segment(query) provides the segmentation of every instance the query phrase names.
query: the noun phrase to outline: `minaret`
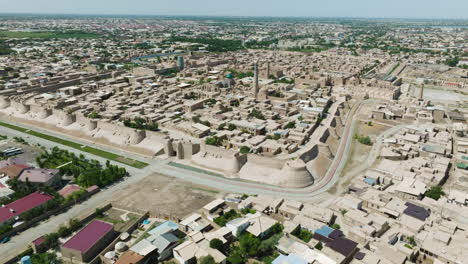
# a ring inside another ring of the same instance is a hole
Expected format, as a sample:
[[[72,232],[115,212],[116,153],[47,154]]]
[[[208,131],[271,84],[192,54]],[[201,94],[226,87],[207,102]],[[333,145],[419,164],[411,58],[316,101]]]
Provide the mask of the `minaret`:
[[[270,61],[268,61],[267,64],[266,79],[269,79],[270,77],[269,78],[270,74]]]
[[[423,97],[424,95],[424,84],[422,84],[419,92],[419,97],[417,98],[421,101],[425,100],[424,99]]]
[[[259,90],[259,74],[258,61],[256,61],[254,65],[254,94],[255,100],[258,96]]]

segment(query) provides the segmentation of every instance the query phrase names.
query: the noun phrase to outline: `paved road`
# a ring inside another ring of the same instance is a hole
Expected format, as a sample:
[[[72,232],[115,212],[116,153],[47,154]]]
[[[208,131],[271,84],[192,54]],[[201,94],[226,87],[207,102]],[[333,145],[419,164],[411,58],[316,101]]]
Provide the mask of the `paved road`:
[[[143,169],[138,169],[119,163],[111,162],[127,169],[131,175],[128,179],[104,190],[93,196],[85,202],[77,205],[63,213],[39,224],[16,236],[8,243],[0,246],[0,255],[4,260],[17,254],[19,250],[25,249],[31,241],[42,235],[55,231],[60,224],[66,223],[69,219],[74,218],[111,200],[113,193],[117,192],[155,172],[165,175],[223,190],[229,192],[262,194],[302,200],[315,200],[316,196],[326,191],[334,185],[338,179],[349,154],[350,147],[352,142],[352,133],[356,124],[355,114],[359,107],[354,107],[349,113],[337,155],[333,161],[325,177],[314,185],[303,189],[294,189],[282,188],[256,183],[218,177],[182,169],[168,165],[168,161],[144,157],[125,151],[106,146],[97,145],[83,140],[70,137],[50,131],[46,131],[36,127],[30,127],[26,125],[8,121],[7,122],[38,131],[71,140],[81,144],[99,148],[108,151],[121,154],[125,156],[147,162],[149,166]],[[48,148],[56,146],[104,162],[103,158],[84,152],[24,133],[4,127],[0,127],[0,133],[9,137],[20,136],[26,139],[29,143],[42,145]]]

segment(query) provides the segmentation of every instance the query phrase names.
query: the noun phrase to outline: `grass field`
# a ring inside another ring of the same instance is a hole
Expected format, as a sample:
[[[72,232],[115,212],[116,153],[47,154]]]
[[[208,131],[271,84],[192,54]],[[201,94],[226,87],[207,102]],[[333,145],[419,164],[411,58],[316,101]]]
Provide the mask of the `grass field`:
[[[15,31],[0,31],[0,38],[33,38],[50,39],[57,38],[61,39],[72,38],[98,38],[102,36],[98,34],[78,31],[67,31],[63,32],[47,31],[25,32]]]
[[[0,126],[3,126],[12,129],[35,136],[41,138],[57,143],[74,148],[78,150],[86,152],[100,157],[118,162],[137,168],[143,168],[149,165],[149,164],[109,152],[87,146],[84,146],[78,143],[70,141],[60,138],[45,134],[35,131],[13,125],[4,122],[0,122]]]

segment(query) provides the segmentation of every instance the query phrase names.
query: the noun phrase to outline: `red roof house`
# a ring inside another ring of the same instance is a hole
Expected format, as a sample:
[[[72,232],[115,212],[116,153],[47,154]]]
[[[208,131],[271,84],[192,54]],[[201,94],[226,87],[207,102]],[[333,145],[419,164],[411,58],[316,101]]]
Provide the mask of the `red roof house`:
[[[5,207],[0,207],[0,224],[1,224],[19,215],[32,209],[40,206],[44,204],[48,201],[53,199],[53,196],[43,193],[39,192],[35,192],[4,206]]]
[[[73,184],[72,185],[68,185],[64,187],[60,190],[58,191],[59,195],[60,195],[65,198],[69,196],[75,192],[80,190],[81,189],[80,186]]]
[[[83,262],[87,262],[93,259],[104,248],[111,242],[114,235],[113,229],[113,225],[109,223],[97,220],[94,220],[66,242],[62,247],[62,254],[64,259],[72,259],[77,260]]]

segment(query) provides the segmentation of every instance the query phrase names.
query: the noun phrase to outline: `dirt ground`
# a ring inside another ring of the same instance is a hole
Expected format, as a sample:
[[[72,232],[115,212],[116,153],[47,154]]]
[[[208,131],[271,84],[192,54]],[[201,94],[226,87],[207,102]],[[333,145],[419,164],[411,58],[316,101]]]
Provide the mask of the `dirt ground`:
[[[135,223],[141,215],[136,214],[114,208],[111,208],[111,209],[105,212],[104,211],[104,216],[96,218],[104,221],[114,224],[114,229],[119,232],[123,232],[123,231],[128,229],[131,225]],[[123,220],[126,218],[122,218],[122,216],[126,216],[128,220]]]
[[[0,151],[2,151],[8,148],[13,147],[17,147],[23,149],[24,153],[15,156],[13,157],[19,158],[23,160],[27,163],[37,166],[36,161],[35,163],[36,158],[44,151],[38,146],[34,145],[17,143],[13,138],[8,138],[8,139],[0,141]],[[26,142],[27,142],[28,138],[25,138]]]
[[[373,146],[369,146],[359,143],[357,140],[353,139],[353,144],[350,157],[352,157],[348,161],[343,171],[344,174],[346,174],[346,171],[349,171],[361,164],[367,159],[368,154]],[[370,126],[363,121],[360,121],[354,132],[353,137],[355,133],[361,136],[369,136],[374,144],[377,136],[389,128],[390,127],[373,122],[372,122]]]
[[[341,191],[347,187],[353,179],[352,175],[351,175],[354,170],[365,162],[368,157],[368,155],[372,148],[372,146],[368,146],[360,143],[355,139],[353,139],[351,150],[351,154],[348,156],[350,157],[346,163],[339,181],[334,187],[328,191],[333,194]],[[377,136],[391,127],[374,122],[369,125],[367,120],[361,120],[357,125],[353,134],[357,134],[363,136],[369,136],[374,144]]]
[[[197,185],[174,178],[169,177],[158,174],[154,174],[144,178],[139,182],[120,192],[114,196],[112,203],[118,207],[120,205],[127,207],[148,211],[152,217],[168,218],[173,219],[181,219],[191,213],[200,209],[215,198],[224,196],[221,192],[207,187]]]

